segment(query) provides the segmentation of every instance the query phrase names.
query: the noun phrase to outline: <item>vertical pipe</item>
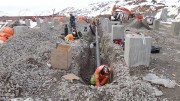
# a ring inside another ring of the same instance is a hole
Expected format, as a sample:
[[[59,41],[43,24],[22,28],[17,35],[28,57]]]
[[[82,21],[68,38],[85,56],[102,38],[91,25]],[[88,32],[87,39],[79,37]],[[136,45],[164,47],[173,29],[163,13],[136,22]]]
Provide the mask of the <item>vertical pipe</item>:
[[[97,67],[100,66],[100,58],[99,45],[98,33],[97,26],[96,27],[96,57]]]
[[[55,9],[52,9],[53,12],[52,17],[52,28],[54,28],[54,15]]]

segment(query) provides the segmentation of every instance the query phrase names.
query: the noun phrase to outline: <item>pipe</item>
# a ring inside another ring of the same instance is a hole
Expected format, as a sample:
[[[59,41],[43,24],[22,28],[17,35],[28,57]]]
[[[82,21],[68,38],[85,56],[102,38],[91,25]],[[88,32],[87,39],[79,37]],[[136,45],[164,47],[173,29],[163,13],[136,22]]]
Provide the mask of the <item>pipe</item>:
[[[97,67],[100,66],[100,58],[99,45],[98,33],[97,26],[96,27],[96,57]]]

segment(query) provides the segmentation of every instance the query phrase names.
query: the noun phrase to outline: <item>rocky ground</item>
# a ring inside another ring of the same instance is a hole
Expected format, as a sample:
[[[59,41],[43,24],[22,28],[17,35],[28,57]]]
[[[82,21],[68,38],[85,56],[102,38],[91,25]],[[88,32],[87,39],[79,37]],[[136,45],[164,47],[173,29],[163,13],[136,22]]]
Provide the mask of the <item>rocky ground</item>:
[[[90,31],[84,33],[83,30],[84,26],[88,26],[88,24],[82,21],[79,21],[77,26],[79,31],[83,31],[83,38],[67,43],[73,46],[73,53],[72,58],[73,60],[69,70],[68,71],[55,69],[48,65],[50,60],[50,53],[53,48],[55,48],[57,42],[60,43],[66,43],[62,38],[61,33],[63,33],[63,29],[62,24],[57,24],[56,30],[51,29],[43,27],[42,29],[24,29],[23,33],[16,34],[0,47],[0,92],[0,100],[5,101],[15,98],[22,101],[28,98],[32,101],[72,101],[70,100],[79,101],[147,101],[167,101],[165,100],[174,101],[178,101],[178,93],[174,93],[170,94],[170,92],[175,91],[179,92],[179,88],[175,89],[167,89],[161,86],[151,85],[150,83],[146,82],[141,79],[146,72],[153,71],[153,73],[168,75],[171,79],[175,79],[178,84],[180,82],[179,78],[178,69],[178,51],[179,49],[178,44],[179,38],[173,36],[169,34],[167,30],[161,29],[160,28],[160,32],[154,31],[149,31],[145,29],[140,29],[140,30],[129,28],[134,31],[139,31],[145,34],[153,37],[153,44],[162,47],[161,53],[152,55],[150,67],[146,68],[129,68],[124,65],[123,56],[123,51],[122,47],[114,43],[110,42],[110,37],[106,31],[100,25],[98,28],[98,32],[102,34],[101,43],[101,58],[103,64],[109,64],[113,69],[113,80],[111,83],[101,87],[97,87],[90,85],[88,85],[86,81],[93,72],[91,71],[94,67],[96,63],[89,63],[94,61],[94,56],[93,50],[89,48],[89,44],[93,41],[93,36]],[[81,79],[83,80],[71,82],[61,77],[69,73],[73,73],[78,76],[83,78]],[[161,89],[165,96],[159,96],[158,93]],[[173,73],[176,77],[171,78]]]

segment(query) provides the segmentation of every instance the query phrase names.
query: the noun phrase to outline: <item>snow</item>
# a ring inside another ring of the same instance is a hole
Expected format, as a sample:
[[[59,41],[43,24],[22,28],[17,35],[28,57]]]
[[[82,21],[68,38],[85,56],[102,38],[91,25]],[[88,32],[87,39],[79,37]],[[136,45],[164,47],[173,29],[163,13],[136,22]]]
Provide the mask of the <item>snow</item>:
[[[160,19],[162,13],[162,9],[161,11],[157,13],[155,17],[156,19]]]
[[[147,2],[136,3],[135,1],[129,1],[125,2],[125,0],[121,0],[117,3],[114,1],[99,2],[90,4],[89,5],[85,7],[80,9],[81,8],[77,8],[73,7],[73,9],[67,9],[67,8],[61,11],[60,10],[60,14],[64,14],[67,15],[71,12],[72,14],[72,11],[74,15],[79,15],[90,16],[94,16],[106,14],[111,14],[111,11],[114,4],[115,6],[115,4],[119,6],[124,7],[130,10],[131,10],[137,7],[143,7],[145,5],[150,5],[150,8],[149,9],[153,10],[151,11],[156,11],[156,7],[157,8],[161,6],[164,6],[164,4],[167,6],[168,10],[168,16],[176,16],[178,14],[177,10],[178,12],[177,8],[180,7],[180,3],[178,3],[178,0],[157,0],[157,4],[153,4],[151,1],[153,0],[147,0]],[[161,14],[161,10],[159,10],[156,16],[156,18],[160,18]]]
[[[178,9],[180,6],[180,1],[178,0],[155,0],[158,2],[155,4],[154,5],[151,1],[153,0],[145,0],[148,2],[142,2],[138,3],[135,1],[130,1],[125,2],[125,0],[119,0],[118,4],[116,1],[116,0],[109,0],[98,2],[87,4],[89,3],[88,1],[86,5],[80,6],[73,6],[67,7],[60,11],[59,14],[60,15],[70,16],[69,15],[70,13],[76,16],[79,15],[89,16],[91,17],[99,15],[110,14],[111,14],[111,11],[114,4],[115,6],[115,4],[128,9],[131,10],[137,7],[143,7],[145,5],[150,5],[150,7],[149,9],[153,11],[156,11],[156,7],[157,8],[161,6],[164,6],[164,4],[168,7],[166,7],[168,10],[168,17],[169,21],[176,18],[176,20],[180,18],[178,15]],[[29,9],[21,9],[18,13],[17,15],[25,16],[24,15],[28,16],[37,15],[51,15],[52,13],[52,11],[50,10],[38,11],[34,12],[33,10]],[[156,14],[155,18],[159,19],[161,15],[161,10],[163,9],[161,9],[157,11],[157,16]],[[9,15],[11,14],[5,13],[7,12],[0,11],[0,16]],[[94,2],[93,0],[92,2]],[[57,10],[56,11],[57,13]]]
[[[32,28],[36,26],[37,24],[37,22],[30,21],[30,26],[31,24],[30,28]]]

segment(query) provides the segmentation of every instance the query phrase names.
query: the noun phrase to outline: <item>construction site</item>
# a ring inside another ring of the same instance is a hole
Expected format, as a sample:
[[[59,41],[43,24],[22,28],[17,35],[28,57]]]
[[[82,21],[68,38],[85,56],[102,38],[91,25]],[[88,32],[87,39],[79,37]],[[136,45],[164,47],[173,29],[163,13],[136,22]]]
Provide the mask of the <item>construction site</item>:
[[[134,13],[125,8],[114,6],[110,15],[104,15],[93,17],[77,16],[74,23],[76,24],[74,29],[71,28],[71,16],[47,15],[49,16],[4,16],[0,17],[1,22],[0,37],[0,101],[180,101],[179,91],[180,93],[180,45],[180,22],[176,21],[177,22],[168,23],[161,19],[156,19],[153,17],[147,17],[143,14],[139,13]],[[91,81],[92,76],[96,74],[96,69],[102,65],[106,65],[112,69],[112,72],[108,78],[109,82],[105,84],[92,84]],[[30,21],[38,23],[32,27]],[[73,35],[76,31],[77,36]],[[69,35],[73,37],[66,37]]]

